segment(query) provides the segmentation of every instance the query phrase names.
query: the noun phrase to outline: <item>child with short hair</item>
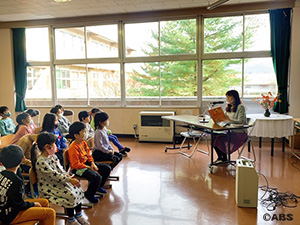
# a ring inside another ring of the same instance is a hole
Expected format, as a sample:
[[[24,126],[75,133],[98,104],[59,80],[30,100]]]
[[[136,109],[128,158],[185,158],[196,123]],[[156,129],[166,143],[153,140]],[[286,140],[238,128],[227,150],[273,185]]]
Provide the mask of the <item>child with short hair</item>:
[[[112,165],[112,169],[121,161],[123,157],[122,154],[114,151],[110,143],[108,136],[107,131],[105,128],[107,125],[108,119],[109,117],[107,113],[103,112],[100,112],[95,114],[95,127],[96,129],[94,137],[94,141],[95,149],[93,153],[93,157],[95,161],[106,161],[108,160],[113,161]]]
[[[90,149],[93,150],[94,148],[94,129],[91,127],[90,122],[91,115],[90,114],[88,111],[80,111],[78,115],[79,120],[85,124],[87,129],[87,137],[86,141]]]
[[[33,133],[35,131],[33,130],[32,130],[30,126],[31,118],[29,114],[25,113],[22,113],[17,116],[16,120],[18,124],[15,130],[14,136],[11,142],[11,144],[16,144],[20,138],[27,134]]]
[[[55,153],[59,160],[61,165],[64,165],[63,152],[67,149],[67,145],[65,140],[61,132],[58,128],[58,120],[57,116],[53,113],[46,113],[44,117],[42,127],[42,132],[46,131],[55,135],[56,137],[56,141],[55,143],[57,147],[58,151]]]
[[[83,122],[86,125],[87,129],[87,136],[88,134],[87,140],[88,140],[94,137],[94,130],[91,126],[90,124],[91,118],[91,116],[89,112],[87,111],[80,111],[78,115],[79,121]]]
[[[48,199],[52,203],[61,206],[65,208],[67,212],[68,218],[67,224],[70,225],[80,225],[78,224],[87,225],[91,224],[82,216],[81,205],[84,197],[82,189],[80,187],[80,183],[77,179],[70,176],[64,170],[60,164],[55,154],[57,148],[55,144],[56,139],[55,135],[47,132],[43,132],[38,135],[37,142],[33,146],[31,150],[31,154],[32,168],[36,172],[38,180],[39,187],[39,191],[42,196]],[[36,151],[36,145],[41,153],[37,158]],[[74,210],[77,212],[74,218]]]
[[[55,107],[60,109],[62,114],[61,118],[64,122],[69,127],[71,124],[68,118],[64,116],[64,111],[65,111],[63,106],[59,104],[58,103]]]
[[[85,142],[87,134],[86,131],[86,125],[81,122],[74,122],[70,127],[69,131],[69,135],[72,140],[68,150],[70,165],[72,173],[85,178],[89,180],[89,185],[87,190],[84,194],[89,201],[93,203],[98,203],[99,199],[95,197],[96,191],[101,193],[106,194],[107,192],[103,187],[109,176],[111,171],[111,167],[105,164],[95,163],[88,146],[86,142]]]
[[[111,130],[107,129],[107,127],[104,128],[108,131],[107,132],[109,140],[110,141],[117,147],[119,151],[122,155],[124,157],[126,157],[128,152],[132,151],[131,150],[130,148],[122,146],[119,141],[116,135],[112,134]],[[96,114],[96,113],[100,112],[104,112],[97,108],[93,108],[91,111],[91,113],[92,119],[90,123],[92,128],[95,130],[95,127],[94,118]],[[109,122],[108,120],[107,125],[108,127]]]
[[[55,211],[49,207],[49,203],[47,199],[29,199],[25,201],[23,199],[23,179],[17,175],[18,168],[24,157],[23,150],[19,146],[15,145],[10,145],[3,148],[0,153],[0,159],[1,163],[5,166],[6,170],[0,172],[0,191],[1,195],[0,214],[0,221],[4,224],[19,224],[23,222],[30,222],[39,221],[39,225],[55,225],[56,215]]]
[[[63,113],[61,109],[57,107],[55,107],[50,110],[50,113],[53,113],[57,115],[58,119],[58,128],[61,132],[61,133],[65,134],[69,132],[69,126],[71,126],[67,123],[65,121],[63,118]]]
[[[7,136],[5,135],[13,134],[15,131],[15,127],[16,127],[12,119],[10,118],[11,114],[11,113],[8,107],[4,106],[1,106],[0,109],[0,114],[2,117],[2,119],[0,121],[0,132],[2,136]]]

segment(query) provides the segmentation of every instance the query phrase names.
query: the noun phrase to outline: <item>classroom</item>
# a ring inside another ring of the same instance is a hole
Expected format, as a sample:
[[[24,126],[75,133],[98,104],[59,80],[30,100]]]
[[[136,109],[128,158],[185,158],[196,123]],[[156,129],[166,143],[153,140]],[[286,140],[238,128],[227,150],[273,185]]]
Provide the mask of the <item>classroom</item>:
[[[289,127],[300,123],[300,75],[300,46],[298,39],[300,32],[300,0],[165,0],[70,0],[62,2],[55,0],[12,0],[0,2],[0,106],[7,106],[15,125],[17,116],[29,109],[37,110],[39,114],[32,119],[37,127],[41,129],[44,117],[58,105],[62,105],[71,124],[79,120],[78,114],[83,111],[90,113],[95,108],[105,112],[109,117],[107,127],[130,152],[124,152],[122,160],[109,174],[118,179],[106,182],[112,187],[105,189],[107,193],[91,208],[82,205],[83,216],[92,224],[110,225],[127,224],[188,224],[298,224],[300,220],[299,207],[278,206],[272,212],[258,200],[257,207],[239,207],[236,202],[236,164],[208,166],[220,156],[210,148],[211,135],[204,135],[198,146],[210,155],[203,154],[197,150],[190,156],[195,144],[191,139],[192,148],[182,150],[186,155],[171,147],[179,147],[183,139],[182,133],[195,124],[191,122],[180,122],[177,116],[197,117],[204,114],[208,116],[208,107],[221,106],[225,112],[228,101],[227,90],[234,90],[238,92],[247,116],[254,115],[256,120],[283,116],[288,119],[288,126],[284,123],[271,127],[270,131],[280,130],[283,134],[261,137],[258,121],[250,140],[257,158],[254,164],[257,174],[259,187],[267,184],[283,192],[289,191],[299,197],[299,159],[293,155],[292,136],[295,131],[295,148],[300,148],[300,132]],[[274,101],[267,117],[262,94]],[[56,214],[56,225],[67,224],[68,216]],[[242,155],[253,159],[253,152],[247,152],[247,145]],[[85,191],[90,183],[83,179],[80,186]],[[279,16],[287,24],[275,24]],[[231,154],[233,161],[238,158],[238,151]],[[53,206],[56,212],[64,212],[61,207]],[[264,191],[258,187],[258,197],[262,196]],[[162,128],[153,129],[159,123]],[[91,203],[85,198],[82,203]]]

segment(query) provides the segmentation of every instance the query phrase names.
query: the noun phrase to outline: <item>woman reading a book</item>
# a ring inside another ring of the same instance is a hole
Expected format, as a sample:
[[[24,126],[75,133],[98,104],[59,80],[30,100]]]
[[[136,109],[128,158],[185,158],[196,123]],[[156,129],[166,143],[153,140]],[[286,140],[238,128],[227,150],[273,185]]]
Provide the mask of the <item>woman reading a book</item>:
[[[247,123],[245,108],[240,99],[238,92],[235,90],[229,90],[226,94],[227,108],[226,106],[225,112],[231,124],[237,124],[246,125]],[[227,160],[228,142],[227,135],[222,135],[215,138],[213,146],[218,156],[217,160],[214,162],[217,163],[226,162]],[[230,154],[234,152],[239,148],[246,142],[247,138],[247,129],[235,129],[231,132],[230,150]]]

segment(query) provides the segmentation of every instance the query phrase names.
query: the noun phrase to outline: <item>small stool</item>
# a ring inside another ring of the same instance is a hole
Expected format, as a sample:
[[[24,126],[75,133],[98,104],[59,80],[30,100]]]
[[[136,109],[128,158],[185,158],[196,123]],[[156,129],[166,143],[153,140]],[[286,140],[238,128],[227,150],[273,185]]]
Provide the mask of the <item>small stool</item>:
[[[203,132],[199,131],[191,130],[191,132],[189,128],[189,130],[185,132],[181,132],[180,135],[184,137],[184,140],[183,140],[179,149],[180,154],[181,154],[189,158],[191,158],[195,152],[196,150],[206,155],[209,155],[209,151],[204,151],[197,148],[199,143],[203,137],[206,137],[206,140],[208,148],[209,149],[207,138],[207,134]],[[191,137],[194,141],[194,143],[195,145],[193,149],[191,154],[188,154],[182,151],[182,148],[186,140],[187,139],[191,139]],[[198,141],[196,142],[195,138],[198,138]]]

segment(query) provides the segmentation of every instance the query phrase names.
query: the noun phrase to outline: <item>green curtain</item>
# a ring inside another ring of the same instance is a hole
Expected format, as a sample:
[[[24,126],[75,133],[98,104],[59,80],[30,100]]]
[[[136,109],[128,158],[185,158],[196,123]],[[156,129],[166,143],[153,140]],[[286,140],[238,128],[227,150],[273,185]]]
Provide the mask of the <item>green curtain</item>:
[[[274,112],[284,113],[288,112],[288,75],[289,69],[290,47],[291,25],[291,8],[287,8],[284,9],[269,10],[270,16],[271,38],[271,53],[273,61],[273,65],[277,80],[278,89],[278,93],[280,93],[279,99],[282,102],[276,102],[273,108]]]
[[[15,83],[16,102],[15,109],[16,112],[20,112],[25,110],[27,109],[25,103],[25,96],[27,85],[27,70],[26,53],[25,32],[25,28],[15,28],[17,29],[13,29],[13,43],[14,61]]]

